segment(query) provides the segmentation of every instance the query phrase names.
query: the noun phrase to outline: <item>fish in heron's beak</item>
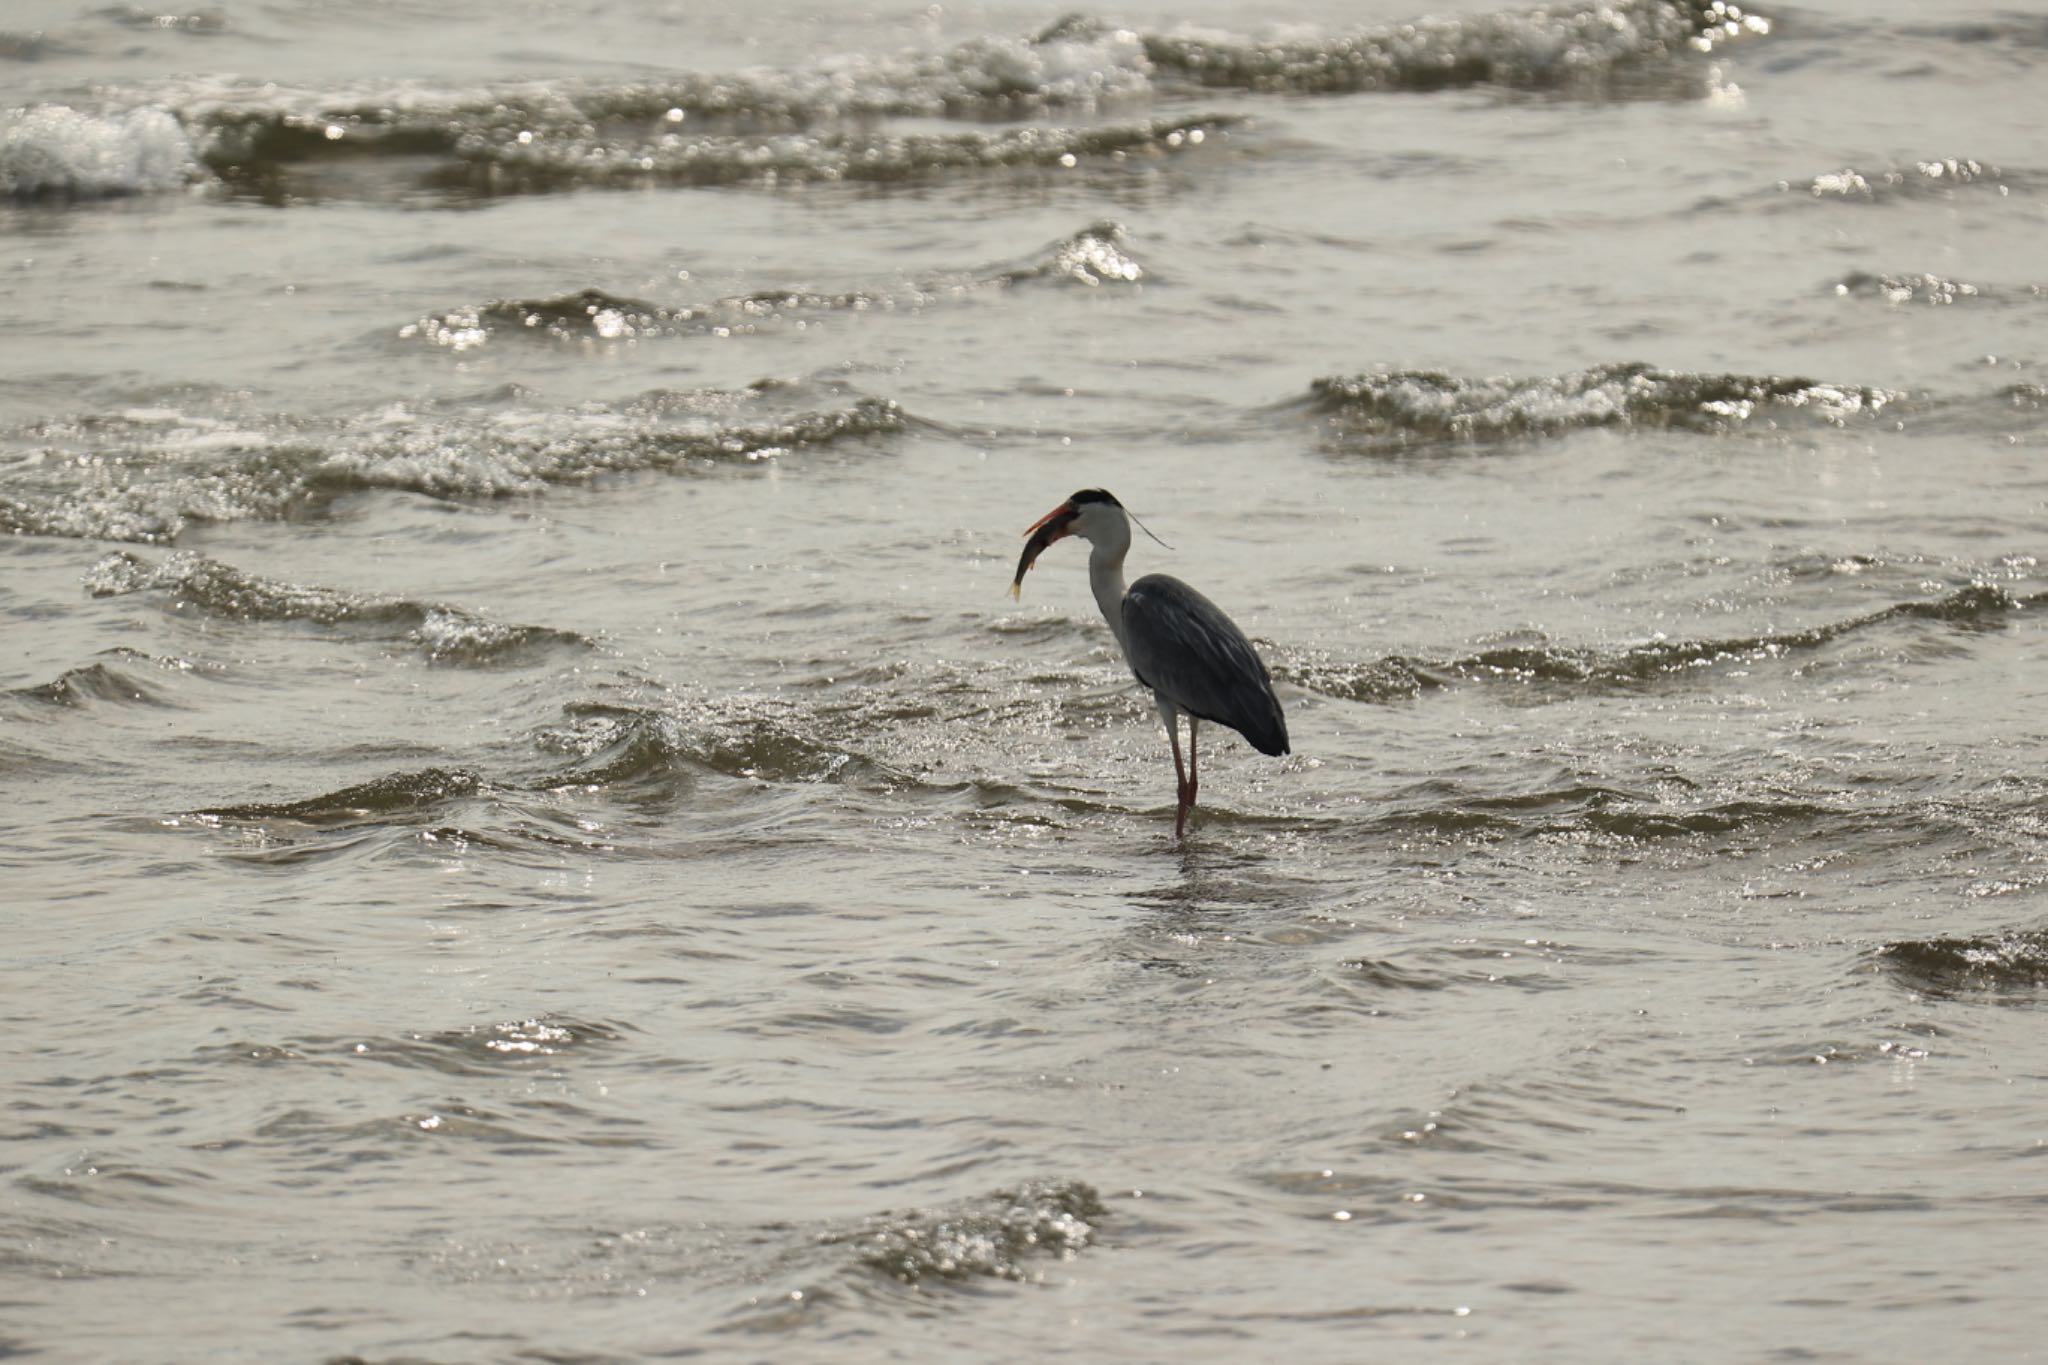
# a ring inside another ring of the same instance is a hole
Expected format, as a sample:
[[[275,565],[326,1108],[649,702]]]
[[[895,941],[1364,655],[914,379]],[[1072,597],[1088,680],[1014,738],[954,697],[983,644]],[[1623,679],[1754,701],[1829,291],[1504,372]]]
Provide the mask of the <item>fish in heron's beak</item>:
[[[1034,562],[1047,547],[1070,534],[1069,528],[1080,512],[1071,502],[1065,502],[1027,529],[1028,541],[1020,557],[1010,592],[1013,599],[1020,599],[1023,578]]]

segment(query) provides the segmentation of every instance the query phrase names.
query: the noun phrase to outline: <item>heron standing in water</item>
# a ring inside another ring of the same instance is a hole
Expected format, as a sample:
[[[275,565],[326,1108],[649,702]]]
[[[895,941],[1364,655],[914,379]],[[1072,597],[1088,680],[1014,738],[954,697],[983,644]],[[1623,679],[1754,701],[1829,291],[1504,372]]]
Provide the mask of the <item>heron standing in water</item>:
[[[1235,729],[1260,753],[1276,756],[1290,752],[1285,718],[1264,663],[1240,629],[1207,598],[1183,581],[1165,574],[1148,574],[1126,588],[1123,566],[1131,541],[1131,519],[1116,498],[1100,488],[1076,492],[1032,526],[1011,587],[1012,598],[1020,596],[1023,577],[1046,547],[1072,534],[1090,542],[1089,577],[1095,598],[1137,680],[1151,691],[1170,738],[1177,776],[1176,838],[1182,837],[1198,791],[1197,734],[1203,719]],[[1182,712],[1188,716],[1188,749],[1184,765],[1177,722]]]

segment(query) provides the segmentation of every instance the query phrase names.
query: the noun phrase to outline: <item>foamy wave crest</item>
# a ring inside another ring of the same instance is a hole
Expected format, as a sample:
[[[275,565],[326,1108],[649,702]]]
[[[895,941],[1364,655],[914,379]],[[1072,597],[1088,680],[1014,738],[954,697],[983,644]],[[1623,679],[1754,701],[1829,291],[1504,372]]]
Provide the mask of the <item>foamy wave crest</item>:
[[[1060,24],[1030,39],[985,35],[941,51],[886,58],[844,57],[808,71],[698,78],[627,88],[608,101],[625,112],[667,113],[672,109],[714,117],[773,118],[788,127],[847,117],[1018,117],[1058,110],[1093,112],[1112,104],[1150,95],[1149,63],[1139,34],[1111,26]]]
[[[1647,68],[1654,84],[1657,65],[1687,52],[1705,52],[1736,38],[1769,33],[1770,22],[1721,0],[1598,0],[1580,5],[1419,19],[1336,36],[1264,42],[1212,35],[1148,35],[1144,47],[1158,78],[1203,86],[1316,94],[1380,90],[1429,90],[1485,83],[1519,89],[1601,91],[1630,69]]]
[[[535,737],[542,750],[568,758],[568,766],[539,777],[542,787],[603,785],[619,797],[639,800],[666,799],[693,773],[713,773],[750,782],[895,785],[912,779],[848,746],[858,739],[819,729],[819,718],[795,707],[752,699],[729,699],[692,705],[687,719],[672,709],[581,700],[564,706],[565,723],[542,731]]]
[[[1973,992],[2035,994],[2048,985],[2048,932],[2030,928],[1974,937],[1945,937],[1887,943],[1878,950],[1877,958],[1916,989],[1941,998]]]
[[[744,391],[655,392],[616,408],[556,410],[463,405],[417,412],[395,408],[331,425],[282,416],[234,425],[172,411],[40,422],[18,432],[0,431],[0,454],[25,443],[24,459],[0,466],[0,533],[166,544],[192,523],[279,519],[324,506],[339,494],[368,490],[400,490],[456,499],[538,494],[555,485],[589,482],[610,474],[689,470],[729,462],[759,462],[802,451],[885,441],[908,428],[912,420],[892,401],[834,390],[764,383]],[[807,396],[828,396],[832,407],[801,406]]]
[[[791,321],[800,323],[839,314],[919,309],[965,297],[976,291],[1044,282],[1092,287],[1137,285],[1147,272],[1131,251],[1123,226],[1103,221],[1055,242],[1022,263],[981,271],[953,271],[894,286],[829,292],[800,288],[762,290],[703,303],[672,306],[614,295],[596,288],[541,299],[500,299],[423,317],[398,329],[400,339],[418,339],[455,352],[474,350],[503,337],[593,346],[625,344],[666,337],[726,337],[749,334]]]
[[[941,50],[838,57],[798,68],[675,74],[646,79],[498,83],[464,89],[391,81],[324,89],[214,80],[176,106],[199,140],[203,162],[224,181],[284,204],[323,197],[320,167],[386,157],[395,176],[455,195],[545,192],[589,187],[916,183],[971,174],[1124,169],[1199,147],[1243,121],[1229,112],[1183,117],[1191,91],[1256,91],[1306,95],[1487,85],[1589,97],[1704,97],[1715,84],[1702,52],[1770,31],[1770,23],[1725,0],[1581,0],[1575,3],[1264,38],[1212,31],[1137,31],[1084,13],[1064,18],[1034,36],[983,35]],[[366,193],[366,177],[335,177],[345,194]],[[974,128],[933,129],[936,119],[973,123]],[[1170,111],[1156,107],[1163,93],[1182,102]]]
[[[443,421],[420,422],[393,418],[375,438],[332,450],[319,468],[319,478],[330,487],[398,489],[445,497],[493,497],[538,493],[553,485],[584,483],[611,474],[672,470],[725,461],[762,461],[798,450],[892,435],[905,429],[905,417],[892,401],[864,397],[845,409],[806,412],[752,423],[674,425],[603,413],[509,413],[483,431],[460,429]]]
[[[313,797],[284,802],[254,802],[204,809],[192,813],[214,823],[288,820],[310,824],[394,822],[435,812],[449,804],[490,797],[495,789],[483,778],[470,770],[433,767],[417,771],[396,773]]]
[[[1949,198],[1962,191],[1973,190],[2003,196],[2010,194],[2016,181],[2023,187],[2032,187],[2029,177],[2012,175],[1999,166],[1968,157],[1944,157],[1867,170],[1849,167],[1816,175],[1809,181],[1778,181],[1779,192],[1802,193],[1814,200],[1855,203],[1913,202],[1933,198]]]
[[[119,550],[104,557],[86,573],[86,587],[96,597],[153,592],[168,594],[179,610],[189,609],[236,621],[314,624],[350,637],[405,642],[420,649],[437,662],[479,664],[519,661],[536,651],[560,645],[589,647],[583,636],[553,628],[502,624],[450,605],[373,593],[353,592],[266,578],[190,552],[177,553],[158,565]]]
[[[455,144],[455,161],[436,178],[445,188],[492,194],[546,191],[575,187],[650,184],[689,186],[920,182],[958,173],[1029,170],[1059,171],[1143,161],[1201,146],[1204,140],[1243,121],[1230,115],[1212,115],[1189,120],[1157,120],[1079,128],[1040,127],[894,135],[858,129],[766,135],[698,134],[669,131],[635,139],[622,137],[595,142],[576,130],[541,137],[528,130],[491,130],[464,137]]]
[[[900,1283],[967,1282],[982,1278],[1021,1280],[1030,1279],[1032,1262],[1039,1259],[1073,1260],[1094,1242],[1096,1225],[1108,1215],[1096,1191],[1082,1181],[1033,1181],[949,1207],[905,1211],[871,1217],[860,1226],[819,1236],[819,1246],[846,1245],[854,1250],[860,1263]]]
[[[203,173],[193,144],[181,122],[166,110],[152,107],[105,115],[88,114],[63,105],[40,105],[0,113],[0,194],[17,198],[52,197],[92,198],[171,191],[190,183]]]
[[[1837,294],[1880,298],[1887,303],[1900,304],[1920,302],[1939,306],[1984,297],[1991,292],[1977,285],[1945,278],[1928,273],[1896,275],[1853,272],[1836,283],[1833,290]]]
[[[1332,436],[1346,443],[1392,445],[1454,441],[1481,442],[1560,434],[1582,428],[1628,425],[1719,431],[1754,421],[1777,421],[1797,415],[1835,425],[1875,413],[1900,399],[1901,395],[1874,388],[1825,384],[1799,378],[1670,372],[1638,364],[1618,364],[1555,376],[1464,379],[1433,372],[1391,371],[1318,379],[1311,386],[1311,405],[1322,413]]]
[[[1052,244],[1040,258],[1001,273],[996,282],[1010,284],[1039,280],[1073,283],[1092,288],[1107,285],[1137,284],[1146,276],[1146,269],[1131,252],[1128,234],[1121,224],[1105,220]]]
[[[1149,124],[1113,131],[1037,129],[889,135],[875,125],[885,119],[1014,120],[1064,113],[1086,116],[1151,97],[1140,36],[1126,30],[1090,26],[1028,38],[981,37],[941,51],[887,57],[845,56],[802,69],[686,74],[641,81],[523,83],[451,92],[403,83],[343,91],[218,83],[188,104],[185,117],[203,133],[203,159],[229,181],[292,197],[278,182],[290,167],[364,155],[444,158],[432,179],[446,189],[494,193],[627,183],[716,184],[830,180],[901,180],[984,166],[1073,165],[1077,158],[1183,144]]]
[[[1957,587],[1942,596],[1897,602],[1865,614],[1792,631],[1727,638],[1663,639],[1616,648],[1565,645],[1538,638],[1497,645],[1457,659],[1387,658],[1362,664],[1312,653],[1283,661],[1276,673],[1307,690],[1348,700],[1378,702],[1409,698],[1425,688],[1470,683],[1550,688],[1558,697],[1639,688],[1682,681],[1718,669],[1755,667],[1823,650],[1837,642],[1931,623],[1968,630],[1986,630],[2048,605],[2048,593],[2016,595],[1992,583],[1979,582]]]
[[[449,150],[460,138],[530,135],[529,142],[574,132],[615,140],[621,133],[790,132],[826,124],[892,118],[1016,119],[1055,112],[1094,113],[1118,102],[1145,100],[1151,92],[1143,40],[1131,31],[1090,23],[1067,23],[1032,38],[983,36],[943,50],[882,57],[848,54],[805,68],[681,74],[646,80],[508,85],[453,94],[400,83],[346,94],[276,86],[219,88],[189,112],[215,138],[210,160],[259,161],[389,145],[412,152]]]

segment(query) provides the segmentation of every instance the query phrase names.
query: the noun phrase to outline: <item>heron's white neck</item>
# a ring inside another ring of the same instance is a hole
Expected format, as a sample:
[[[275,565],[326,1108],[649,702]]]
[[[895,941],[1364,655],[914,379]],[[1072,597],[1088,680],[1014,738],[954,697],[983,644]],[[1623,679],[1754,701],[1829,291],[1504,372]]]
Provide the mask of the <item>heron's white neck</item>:
[[[1121,647],[1125,645],[1122,603],[1127,589],[1123,567],[1130,541],[1127,522],[1121,536],[1110,534],[1100,541],[1091,541],[1089,572],[1091,588],[1100,609]]]

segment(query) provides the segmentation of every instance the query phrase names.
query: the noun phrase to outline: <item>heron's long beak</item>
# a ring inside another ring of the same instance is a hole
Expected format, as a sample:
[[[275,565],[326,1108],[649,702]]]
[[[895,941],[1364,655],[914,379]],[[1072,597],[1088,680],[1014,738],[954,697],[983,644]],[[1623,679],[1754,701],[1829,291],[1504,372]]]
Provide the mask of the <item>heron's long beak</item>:
[[[1020,557],[1010,592],[1013,599],[1020,599],[1023,576],[1047,547],[1070,534],[1069,527],[1080,513],[1070,501],[1057,507],[1030,527],[1025,534],[1029,539]]]

